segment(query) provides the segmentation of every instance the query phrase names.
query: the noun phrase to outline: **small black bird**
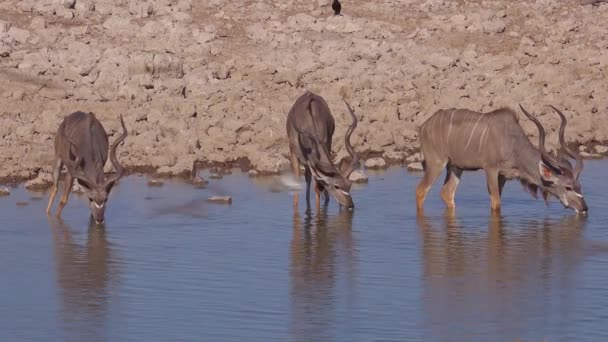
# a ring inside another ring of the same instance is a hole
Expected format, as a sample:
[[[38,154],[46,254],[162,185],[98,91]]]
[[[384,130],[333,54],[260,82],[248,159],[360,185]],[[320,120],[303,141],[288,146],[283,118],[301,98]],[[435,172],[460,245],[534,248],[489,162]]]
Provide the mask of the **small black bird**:
[[[341,5],[339,1],[338,0],[334,0],[332,4],[332,8],[334,11],[334,15],[340,15],[341,7]]]

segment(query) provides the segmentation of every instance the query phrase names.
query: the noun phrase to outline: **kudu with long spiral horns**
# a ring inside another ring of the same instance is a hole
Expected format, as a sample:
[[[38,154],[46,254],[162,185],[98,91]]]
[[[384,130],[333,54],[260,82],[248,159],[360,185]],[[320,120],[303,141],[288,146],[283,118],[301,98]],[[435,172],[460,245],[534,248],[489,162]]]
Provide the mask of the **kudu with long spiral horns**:
[[[59,126],[54,142],[55,152],[55,159],[53,171],[53,183],[46,213],[50,214],[53,201],[57,193],[60,173],[65,164],[67,171],[65,179],[65,188],[57,210],[57,216],[60,217],[62,211],[66,204],[75,178],[82,187],[89,200],[89,205],[91,214],[96,223],[100,224],[104,222],[104,214],[107,200],[110,192],[115,184],[124,174],[124,169],[116,157],[116,148],[127,136],[127,130],[121,114],[120,121],[122,128],[122,135],[115,140],[109,151],[110,160],[116,172],[108,176],[104,175],[104,167],[108,157],[108,138],[104,127],[94,114],[77,111],[67,116]]]
[[[546,202],[551,195],[559,199],[563,205],[573,209],[577,212],[586,213],[588,209],[581,191],[579,177],[583,167],[581,155],[569,149],[565,142],[564,133],[567,121],[563,113],[551,106],[561,118],[559,133],[560,150],[557,156],[550,155],[545,148],[545,130],[541,123],[520,105],[521,110],[536,125],[539,132],[539,145],[537,149],[530,141],[519,124],[516,115],[511,109],[503,108],[485,113],[481,113],[463,109],[455,109],[439,110],[422,124],[419,131],[421,149],[424,156],[424,175],[416,190],[417,209],[421,211],[426,196],[431,186],[445,167],[447,173],[441,193],[442,198],[448,207],[455,207],[454,195],[463,171],[485,169],[492,210],[500,210],[502,188],[508,179],[518,179],[536,199],[539,189]],[[576,159],[574,168],[564,156]]]

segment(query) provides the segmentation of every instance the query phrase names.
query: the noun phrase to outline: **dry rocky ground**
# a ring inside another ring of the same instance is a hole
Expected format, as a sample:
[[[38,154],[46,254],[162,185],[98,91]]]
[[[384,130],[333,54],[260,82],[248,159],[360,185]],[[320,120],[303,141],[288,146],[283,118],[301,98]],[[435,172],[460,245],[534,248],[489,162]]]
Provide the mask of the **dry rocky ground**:
[[[48,179],[53,157],[53,136],[62,118],[75,110],[93,111],[114,137],[119,127],[118,114],[123,114],[131,134],[119,150],[119,159],[132,170],[156,170],[159,174],[175,175],[189,169],[195,159],[210,164],[240,162],[262,172],[275,172],[288,168],[285,122],[288,110],[297,97],[308,89],[325,97],[337,121],[334,148],[338,158],[344,156],[343,135],[349,121],[341,96],[350,102],[361,121],[352,138],[354,147],[366,157],[383,157],[388,163],[418,160],[417,127],[437,109],[455,107],[485,111],[521,103],[534,112],[549,129],[548,145],[555,146],[558,117],[547,107],[550,103],[565,111],[571,122],[566,131],[568,142],[583,144],[588,157],[606,155],[608,138],[608,84],[606,78],[608,63],[608,4],[583,6],[579,1],[547,0],[526,1],[430,0],[342,0],[344,16],[333,17],[329,0],[204,0],[7,0],[0,3],[0,164],[1,180]],[[519,121],[532,138],[537,136],[533,124],[524,118]],[[382,166],[382,159],[367,163]]]

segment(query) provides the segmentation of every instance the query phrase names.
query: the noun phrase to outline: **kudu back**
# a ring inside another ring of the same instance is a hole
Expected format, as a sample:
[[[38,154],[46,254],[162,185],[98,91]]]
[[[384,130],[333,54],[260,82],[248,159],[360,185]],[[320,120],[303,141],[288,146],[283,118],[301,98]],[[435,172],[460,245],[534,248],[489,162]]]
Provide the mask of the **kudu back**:
[[[345,147],[351,158],[350,162],[343,160],[337,167],[333,162],[330,156],[335,123],[328,105],[322,97],[311,92],[307,92],[298,98],[288,114],[286,126],[290,149],[290,157],[292,169],[295,176],[299,178],[300,172],[299,166],[301,162],[305,169],[307,205],[310,201],[310,184],[313,176],[315,180],[316,204],[320,204],[320,193],[323,192],[327,204],[330,192],[342,207],[353,208],[354,204],[350,192],[352,183],[349,179],[350,174],[358,167],[359,159],[350,142],[350,138],[357,125],[357,118],[348,103],[344,100],[352,119],[352,123],[345,134]],[[294,196],[294,205],[297,205],[297,192]]]
[[[521,110],[537,126],[539,133],[539,148],[533,145],[519,124],[516,114],[510,108],[504,108],[485,113],[476,112],[465,109],[450,109],[437,111],[421,125],[419,133],[421,149],[424,156],[424,175],[416,190],[417,208],[422,211],[425,198],[431,186],[444,168],[448,171],[440,195],[448,207],[454,208],[454,195],[463,171],[485,169],[488,189],[491,199],[491,209],[500,210],[500,198],[506,179],[518,179],[536,199],[539,189],[546,202],[549,196],[557,197],[564,205],[578,212],[587,212],[587,206],[581,192],[579,176],[583,168],[583,162],[580,154],[569,149],[565,142],[564,133],[567,121],[563,113],[551,106],[561,118],[559,134],[560,150],[557,156],[550,155],[545,148],[545,130],[541,123],[520,105]],[[573,168],[566,156],[573,158],[576,164]]]
[[[103,223],[106,204],[109,194],[114,185],[124,175],[124,169],[116,157],[116,148],[127,136],[127,130],[121,114],[120,119],[123,134],[115,140],[110,149],[109,154],[113,166],[116,172],[106,177],[104,167],[108,157],[108,148],[109,144],[107,134],[103,126],[93,113],[86,113],[78,111],[67,116],[59,126],[54,142],[55,152],[55,160],[53,170],[53,183],[46,212],[50,215],[52,204],[58,190],[58,184],[61,171],[65,165],[67,169],[64,192],[58,207],[57,216],[60,217],[63,209],[67,203],[74,180],[77,180],[88,197],[91,214],[95,222],[99,224]]]

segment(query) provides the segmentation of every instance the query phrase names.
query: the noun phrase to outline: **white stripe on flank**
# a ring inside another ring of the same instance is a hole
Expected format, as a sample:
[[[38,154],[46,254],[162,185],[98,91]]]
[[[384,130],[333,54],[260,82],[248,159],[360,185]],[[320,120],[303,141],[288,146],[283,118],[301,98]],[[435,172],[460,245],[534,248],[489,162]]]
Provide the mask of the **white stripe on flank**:
[[[495,116],[496,115],[492,115],[490,119],[488,120],[485,128],[480,138],[479,143],[478,151],[482,150],[481,149],[483,137],[484,137],[488,128]]]
[[[448,152],[449,154],[449,140],[453,124],[453,120],[454,114],[457,110],[458,109],[453,109],[451,114],[450,123],[446,140],[447,147],[446,149]]]
[[[440,139],[440,144],[443,150],[445,149],[444,138],[443,139],[443,134],[439,134]],[[436,129],[441,129],[443,125],[443,122],[444,112],[442,112],[441,115],[439,126],[440,127]]]
[[[430,134],[429,138],[433,138],[432,139],[434,144],[434,137],[432,133],[433,133],[433,131],[431,127],[433,121],[434,122],[436,118],[436,116],[432,116],[430,120],[429,121],[428,126],[431,134]]]
[[[453,123],[453,120],[454,114],[457,110],[458,109],[454,109],[451,114],[450,124],[447,137],[447,138],[449,142],[449,139]]]
[[[474,126],[472,130],[469,138],[466,145],[465,144],[465,149],[467,148],[470,142],[478,124],[482,117],[486,116],[482,114],[477,121]]]

